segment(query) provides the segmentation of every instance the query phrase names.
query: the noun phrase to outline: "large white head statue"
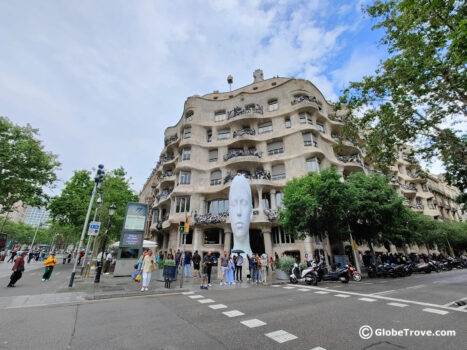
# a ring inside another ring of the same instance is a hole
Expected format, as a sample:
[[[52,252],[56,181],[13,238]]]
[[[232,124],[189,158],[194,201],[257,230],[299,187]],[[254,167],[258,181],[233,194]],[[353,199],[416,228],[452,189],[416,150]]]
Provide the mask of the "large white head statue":
[[[229,195],[229,214],[234,241],[234,250],[237,249],[243,250],[247,254],[251,254],[250,240],[249,235],[249,227],[253,214],[251,189],[246,178],[242,175],[238,175],[234,177],[231,185]]]

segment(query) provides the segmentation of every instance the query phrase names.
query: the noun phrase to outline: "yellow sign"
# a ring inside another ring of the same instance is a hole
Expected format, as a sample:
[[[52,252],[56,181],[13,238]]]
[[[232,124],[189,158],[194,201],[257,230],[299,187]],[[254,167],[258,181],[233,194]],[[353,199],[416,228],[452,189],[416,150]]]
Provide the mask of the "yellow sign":
[[[358,250],[357,245],[354,239],[352,243],[353,250]]]

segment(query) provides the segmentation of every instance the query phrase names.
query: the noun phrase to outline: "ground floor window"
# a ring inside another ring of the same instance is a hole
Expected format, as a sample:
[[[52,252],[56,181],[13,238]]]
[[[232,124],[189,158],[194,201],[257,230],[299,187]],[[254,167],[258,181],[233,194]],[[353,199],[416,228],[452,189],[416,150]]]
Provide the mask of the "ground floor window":
[[[272,232],[273,242],[275,244],[288,244],[295,243],[295,241],[292,235],[288,234],[285,233],[282,227],[278,226],[272,228]]]
[[[190,229],[188,234],[180,233],[180,238],[179,243],[180,241],[180,246],[183,246],[184,244],[188,245],[192,244],[193,238],[193,231],[194,230]]]
[[[214,244],[223,244],[224,242],[224,230],[219,228],[209,228],[211,229],[206,229],[204,232],[204,243],[205,245]]]

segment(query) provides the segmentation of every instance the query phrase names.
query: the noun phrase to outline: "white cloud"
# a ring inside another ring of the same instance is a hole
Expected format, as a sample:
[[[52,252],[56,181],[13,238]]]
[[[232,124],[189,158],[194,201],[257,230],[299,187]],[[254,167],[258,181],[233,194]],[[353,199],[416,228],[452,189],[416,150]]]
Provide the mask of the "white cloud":
[[[228,74],[234,75],[234,88],[251,83],[253,69],[262,68],[266,77],[277,75],[309,79],[322,91],[327,99],[335,99],[342,84],[373,63],[366,53],[354,51],[348,63],[332,61],[343,50],[350,50],[343,37],[361,25],[361,16],[351,8],[352,2],[337,5],[318,1],[176,1],[147,1],[132,3],[121,1],[45,3],[33,1],[19,3],[5,2],[0,3],[0,38],[4,51],[0,68],[0,114],[7,114],[18,124],[29,122],[39,129],[47,147],[60,155],[63,170],[60,175],[65,180],[77,169],[90,168],[101,162],[109,169],[122,165],[134,179],[136,189],[141,189],[163,146],[163,130],[179,121],[186,97],[228,88],[225,79]],[[330,66],[339,68],[329,74]]]

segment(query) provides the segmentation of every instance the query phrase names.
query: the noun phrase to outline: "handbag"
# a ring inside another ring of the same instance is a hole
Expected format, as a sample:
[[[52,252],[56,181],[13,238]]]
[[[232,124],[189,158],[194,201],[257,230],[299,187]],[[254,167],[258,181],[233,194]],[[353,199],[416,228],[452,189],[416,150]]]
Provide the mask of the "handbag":
[[[134,266],[134,269],[138,269],[138,265],[140,264],[136,263]]]
[[[16,271],[21,272],[23,272],[25,270],[24,266],[19,266],[21,267],[18,267]]]

